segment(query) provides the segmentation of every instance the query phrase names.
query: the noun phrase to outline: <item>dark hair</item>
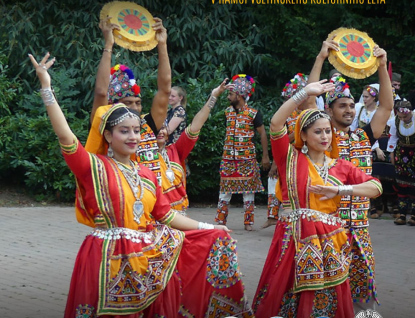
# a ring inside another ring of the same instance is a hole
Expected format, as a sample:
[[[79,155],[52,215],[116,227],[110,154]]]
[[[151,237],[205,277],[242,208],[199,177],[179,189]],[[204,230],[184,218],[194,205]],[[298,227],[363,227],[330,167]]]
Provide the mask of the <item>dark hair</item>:
[[[138,116],[140,119],[140,115],[136,110],[132,109],[129,109],[129,108],[125,106],[126,107],[119,108],[113,111],[106,121],[105,130],[108,130],[112,132],[112,131],[114,127],[115,126],[110,124],[112,123],[122,116],[129,112],[133,114]],[[140,127],[141,125],[141,120],[140,122]]]
[[[413,109],[413,108],[410,102],[405,100],[399,100],[395,103],[394,107],[396,111],[400,111],[397,109],[402,108],[406,108],[412,111]]]

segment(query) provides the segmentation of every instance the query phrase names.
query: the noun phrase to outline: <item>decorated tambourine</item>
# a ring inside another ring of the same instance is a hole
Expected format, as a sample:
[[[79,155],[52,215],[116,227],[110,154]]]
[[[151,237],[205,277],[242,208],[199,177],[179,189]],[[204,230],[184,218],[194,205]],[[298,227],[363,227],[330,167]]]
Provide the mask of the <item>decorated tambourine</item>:
[[[145,51],[153,49],[158,43],[155,37],[155,32],[152,28],[152,26],[155,22],[152,15],[143,7],[136,4],[137,3],[122,1],[116,1],[105,4],[100,14],[101,21],[111,16],[110,23],[119,25],[120,30],[114,30],[114,36],[115,42],[120,46],[133,51]]]
[[[373,49],[375,45],[374,41],[369,37],[367,33],[359,31],[355,29],[339,28],[329,34],[328,38],[331,38],[339,44],[339,51],[331,50],[328,58],[330,63],[340,72],[346,76],[351,78],[360,79],[368,77],[376,72],[379,64],[378,59],[373,54]]]

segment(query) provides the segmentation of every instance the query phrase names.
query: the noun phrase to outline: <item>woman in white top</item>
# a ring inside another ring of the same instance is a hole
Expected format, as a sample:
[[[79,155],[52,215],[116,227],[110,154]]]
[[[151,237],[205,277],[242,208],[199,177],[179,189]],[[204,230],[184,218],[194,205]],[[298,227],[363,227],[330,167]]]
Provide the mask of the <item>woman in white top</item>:
[[[393,154],[396,176],[396,183],[399,205],[399,214],[394,223],[398,225],[403,225],[407,223],[412,226],[415,225],[415,114],[412,106],[410,102],[406,101],[398,101],[395,105],[396,114],[395,119],[391,124],[390,135],[387,150]],[[411,214],[410,220],[406,221],[406,216],[409,210]]]

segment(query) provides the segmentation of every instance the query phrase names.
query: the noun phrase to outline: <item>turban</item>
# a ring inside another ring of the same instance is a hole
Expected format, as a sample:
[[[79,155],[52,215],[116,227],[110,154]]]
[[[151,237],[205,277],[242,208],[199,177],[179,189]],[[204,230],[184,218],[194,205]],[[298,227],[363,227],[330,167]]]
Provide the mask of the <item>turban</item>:
[[[133,72],[126,66],[121,64],[118,64],[111,68],[111,73],[110,82],[109,86],[108,99],[111,104],[117,103],[120,99],[131,96],[137,97],[141,97],[140,90],[140,86],[136,84]]]
[[[340,98],[350,98],[354,100],[354,99],[350,91],[349,85],[346,83],[345,79],[339,76],[334,79],[329,80],[335,84],[335,89],[326,93],[326,107],[329,107],[331,103]]]
[[[229,90],[233,91],[244,98],[244,99],[248,100],[251,95],[255,92],[255,87],[256,85],[254,80],[251,76],[244,74],[238,74],[234,76],[233,76],[231,81],[229,82],[235,86]]]
[[[308,79],[307,75],[305,75],[301,73],[297,73],[294,77],[294,78],[289,81],[285,86],[282,91],[282,96],[287,99],[291,98],[298,90],[306,86],[307,84]]]

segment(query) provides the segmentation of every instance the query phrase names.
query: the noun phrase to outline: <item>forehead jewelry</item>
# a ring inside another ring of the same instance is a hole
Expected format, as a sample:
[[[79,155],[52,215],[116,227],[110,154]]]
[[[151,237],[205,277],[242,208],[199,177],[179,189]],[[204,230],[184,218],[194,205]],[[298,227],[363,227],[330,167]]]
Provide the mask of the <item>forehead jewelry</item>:
[[[140,117],[137,115],[129,111],[127,107],[126,110],[127,108],[127,113],[126,113],[119,117],[109,122],[109,124],[112,128],[113,127],[119,124],[124,121],[124,120],[128,118],[132,118],[138,120],[140,123]]]

